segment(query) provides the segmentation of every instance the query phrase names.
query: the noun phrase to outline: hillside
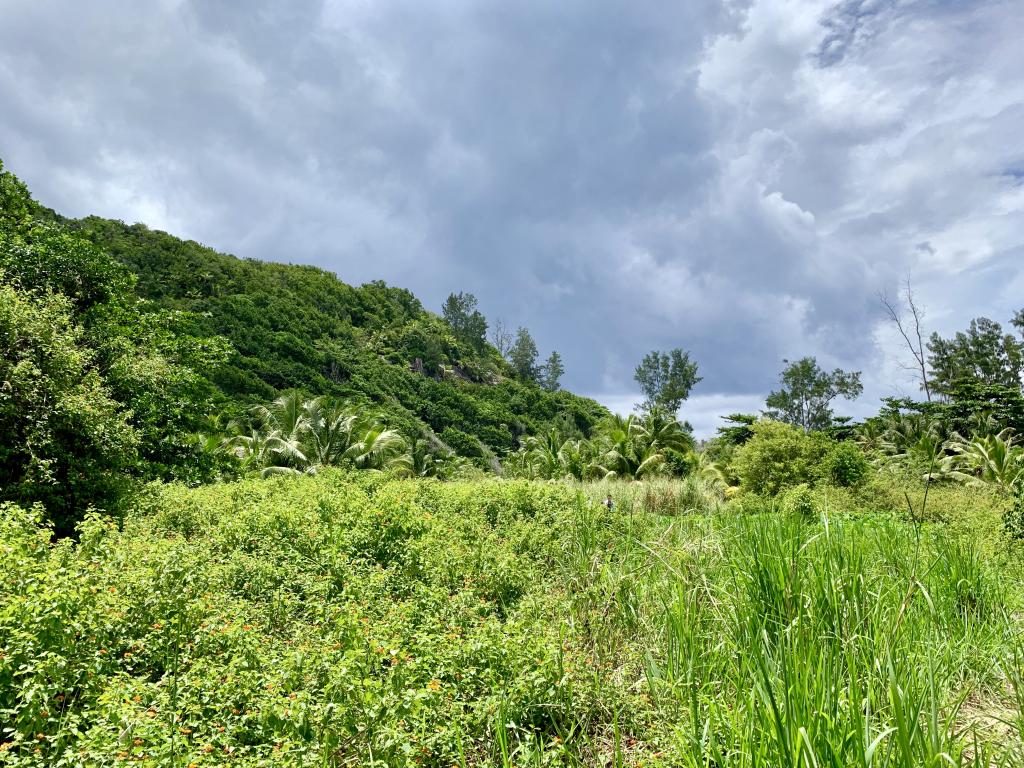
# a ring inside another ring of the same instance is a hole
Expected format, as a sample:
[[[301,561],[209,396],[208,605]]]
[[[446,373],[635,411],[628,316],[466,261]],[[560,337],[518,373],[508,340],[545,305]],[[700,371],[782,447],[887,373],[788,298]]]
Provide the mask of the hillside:
[[[239,259],[146,227],[92,217],[68,223],[134,272],[137,294],[163,308],[198,313],[201,332],[223,335],[236,351],[211,377],[226,398],[244,403],[265,401],[289,389],[356,399],[381,406],[391,423],[412,436],[427,426],[465,456],[481,456],[477,439],[499,455],[517,446],[520,436],[536,434],[565,413],[585,435],[606,412],[599,404],[564,391],[550,392],[513,378],[508,365],[490,344],[479,353],[460,344],[442,318],[426,310],[410,291],[375,282],[357,288],[318,268]]]

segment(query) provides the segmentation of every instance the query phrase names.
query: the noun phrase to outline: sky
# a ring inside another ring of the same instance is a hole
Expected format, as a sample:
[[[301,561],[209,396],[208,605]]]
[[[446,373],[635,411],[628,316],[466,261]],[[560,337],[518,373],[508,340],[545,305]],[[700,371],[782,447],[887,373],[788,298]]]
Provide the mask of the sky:
[[[814,354],[823,367],[863,371],[864,396],[836,410],[859,417],[877,409],[880,396],[917,392],[905,355],[880,305],[880,292],[896,300],[909,276],[929,330],[949,334],[981,315],[1005,323],[1024,303],[1024,23],[1020,0],[685,0],[250,0],[242,5],[231,0],[0,0],[0,156],[42,202],[69,216],[96,215],[147,224],[242,257],[319,265],[354,285],[379,278],[412,291],[435,312],[450,292],[472,291],[489,320],[530,328],[543,355],[556,348],[566,363],[565,386],[625,413],[640,399],[632,372],[646,351],[682,347],[698,362],[702,379],[681,412],[702,436],[712,433],[723,413],[760,410],[786,360]]]

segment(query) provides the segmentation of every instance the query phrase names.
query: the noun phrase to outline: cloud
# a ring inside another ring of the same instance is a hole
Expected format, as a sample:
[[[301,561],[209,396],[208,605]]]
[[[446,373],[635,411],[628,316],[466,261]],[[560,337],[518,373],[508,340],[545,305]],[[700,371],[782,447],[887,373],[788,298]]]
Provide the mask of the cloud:
[[[1017,42],[1024,29],[1013,1],[951,3],[932,0],[760,0],[614,3],[604,0],[498,2],[386,0],[258,0],[241,13],[228,1],[169,0],[146,4],[10,0],[0,35],[0,154],[44,202],[70,215],[98,214],[148,223],[242,256],[324,265],[353,283],[380,278],[411,289],[436,308],[450,291],[472,290],[489,316],[532,329],[544,353],[557,347],[567,362],[566,386],[618,403],[634,401],[632,369],[647,350],[683,346],[699,361],[704,378],[690,403],[701,413],[762,397],[774,384],[783,359],[815,353],[823,365],[865,370],[866,396],[846,412],[871,409],[879,396],[901,387],[898,341],[885,331],[877,298],[911,273],[933,329],[949,333],[979,313],[1005,320],[1018,307],[1024,234],[1023,48]]]

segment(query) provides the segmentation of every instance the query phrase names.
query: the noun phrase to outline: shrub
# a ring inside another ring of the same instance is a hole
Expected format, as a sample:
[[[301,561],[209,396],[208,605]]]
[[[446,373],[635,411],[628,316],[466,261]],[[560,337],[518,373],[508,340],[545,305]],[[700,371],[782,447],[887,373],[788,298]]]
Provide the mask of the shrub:
[[[869,464],[862,450],[853,443],[846,441],[836,443],[829,448],[821,464],[821,477],[837,486],[850,487],[857,485],[863,480],[869,469]]]
[[[483,454],[478,440],[462,431],[452,427],[446,427],[441,433],[440,437],[442,441],[454,450],[458,455],[470,458],[480,458]]]
[[[149,765],[219,764],[210,746],[239,766],[269,765],[287,742],[286,765],[325,765],[322,755],[344,753],[351,764],[413,766],[412,749],[427,765],[457,765],[461,741],[483,743],[494,711],[503,704],[513,716],[551,731],[550,715],[589,675],[584,656],[562,642],[563,623],[551,620],[553,560],[577,510],[577,493],[566,486],[492,480],[468,483],[404,481],[330,469],[314,477],[243,481],[189,489],[178,485],[154,486],[145,507],[126,515],[123,528],[91,515],[80,526],[81,539],[50,546],[50,528],[40,525],[41,510],[0,503],[0,556],[6,586],[0,597],[0,704],[4,721],[0,762],[24,767],[113,764],[112,756]]]
[[[1024,539],[1024,484],[1020,484],[1017,488],[1012,506],[1009,507],[1004,514],[1004,527],[1008,535],[1015,539]]]
[[[765,420],[756,423],[751,428],[753,435],[749,441],[737,450],[730,468],[737,476],[744,491],[762,494],[774,495],[787,488],[804,483],[811,485],[819,472],[818,467],[833,441],[821,433],[805,433],[796,427],[776,421]]]
[[[805,518],[814,518],[818,515],[817,505],[814,493],[807,484],[801,484],[787,490],[783,499],[783,511],[788,514]]]

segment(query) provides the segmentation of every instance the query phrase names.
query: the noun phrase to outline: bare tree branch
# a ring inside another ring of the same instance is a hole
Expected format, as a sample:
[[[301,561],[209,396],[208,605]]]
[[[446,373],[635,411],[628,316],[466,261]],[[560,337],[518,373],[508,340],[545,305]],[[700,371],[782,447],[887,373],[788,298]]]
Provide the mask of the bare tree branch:
[[[906,302],[910,311],[912,325],[904,325],[898,305],[894,305],[883,292],[878,293],[880,300],[891,320],[898,330],[915,361],[913,365],[900,365],[909,370],[914,370],[919,376],[927,401],[931,402],[931,388],[928,375],[926,351],[921,325],[924,315],[923,311],[914,301],[910,276],[905,281],[906,295]]]

